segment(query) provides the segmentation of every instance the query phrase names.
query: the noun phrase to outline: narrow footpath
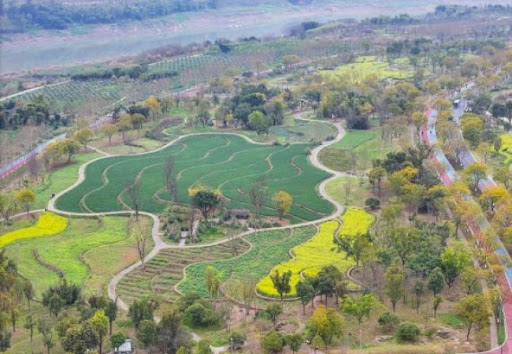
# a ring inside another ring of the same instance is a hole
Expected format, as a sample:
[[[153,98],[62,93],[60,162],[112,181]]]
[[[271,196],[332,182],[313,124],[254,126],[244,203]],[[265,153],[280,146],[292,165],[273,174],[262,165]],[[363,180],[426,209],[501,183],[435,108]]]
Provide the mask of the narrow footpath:
[[[299,224],[255,230],[251,229],[245,232],[238,234],[235,238],[241,238],[256,232],[263,231],[269,231],[284,230],[309,226],[324,222],[341,216],[344,210],[342,205],[327,194],[326,187],[329,182],[339,177],[348,176],[345,174],[331,169],[325,166],[319,161],[318,156],[321,150],[340,141],[345,136],[345,131],[340,122],[331,123],[337,130],[337,136],[332,140],[323,142],[312,150],[309,157],[312,164],[317,168],[333,175],[320,183],[318,187],[318,193],[325,199],[334,205],[335,211],[330,215],[317,220],[305,222]],[[160,221],[158,217],[151,213],[143,212],[139,212],[140,215],[144,215],[153,219],[152,237],[155,246],[143,261],[147,262],[152,259],[163,249],[182,248],[206,248],[231,241],[234,238],[228,238],[209,243],[194,245],[171,245],[164,242],[160,234]],[[134,210],[127,210],[97,213],[75,213],[63,211],[56,208],[55,201],[64,194],[77,186],[85,180],[85,170],[88,165],[103,158],[107,158],[110,156],[104,156],[86,163],[80,167],[78,179],[73,185],[58,193],[48,204],[48,210],[60,215],[69,216],[94,216],[129,215],[134,214]],[[119,307],[127,312],[129,307],[116,293],[116,288],[119,283],[124,277],[143,263],[139,261],[124,269],[112,278],[108,286],[108,295],[112,300],[117,301]],[[265,145],[265,143],[256,142],[246,136],[241,134],[223,133],[196,133],[180,136],[169,143],[155,150],[156,151],[162,150],[186,137],[196,135],[227,134],[240,136],[249,142],[254,144]],[[306,120],[300,112],[296,118]],[[142,155],[154,152],[155,151],[142,153],[136,155]]]

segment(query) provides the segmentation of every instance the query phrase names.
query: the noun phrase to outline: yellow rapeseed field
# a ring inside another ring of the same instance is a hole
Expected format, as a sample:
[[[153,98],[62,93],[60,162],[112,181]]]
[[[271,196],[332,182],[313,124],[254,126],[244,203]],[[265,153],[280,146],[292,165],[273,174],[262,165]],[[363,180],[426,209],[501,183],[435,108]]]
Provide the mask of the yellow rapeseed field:
[[[340,218],[343,224],[343,225],[340,231],[340,236],[345,235],[352,235],[363,234],[367,232],[372,224],[374,219],[373,215],[370,214],[362,209],[350,207],[346,211]]]
[[[339,224],[335,219],[321,224],[319,232],[312,238],[308,241],[292,249],[295,258],[289,260],[274,267],[269,274],[271,274],[277,270],[281,273],[288,271],[292,271],[292,275],[290,283],[292,291],[286,296],[291,297],[296,297],[295,286],[301,278],[301,273],[311,276],[316,276],[323,266],[334,265],[343,271],[356,264],[352,258],[345,259],[345,252],[337,252],[333,239]],[[341,218],[343,224],[339,233],[340,237],[344,235],[350,235],[367,232],[373,221],[373,216],[363,210],[355,208],[348,208],[346,212]],[[268,275],[257,283],[257,289],[260,294],[277,298],[278,294],[274,288],[270,276]]]
[[[68,219],[45,211],[39,218],[34,226],[17,230],[1,235],[0,236],[0,247],[2,247],[13,242],[23,239],[54,235],[63,231],[67,228]]]

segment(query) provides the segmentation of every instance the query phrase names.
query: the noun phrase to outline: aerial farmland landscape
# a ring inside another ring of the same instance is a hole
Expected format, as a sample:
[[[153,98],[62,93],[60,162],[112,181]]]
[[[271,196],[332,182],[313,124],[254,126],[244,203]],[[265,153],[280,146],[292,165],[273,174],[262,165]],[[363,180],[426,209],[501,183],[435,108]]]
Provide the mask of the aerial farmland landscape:
[[[0,0],[0,353],[145,354],[286,353],[512,353],[512,0],[427,0],[79,0]]]

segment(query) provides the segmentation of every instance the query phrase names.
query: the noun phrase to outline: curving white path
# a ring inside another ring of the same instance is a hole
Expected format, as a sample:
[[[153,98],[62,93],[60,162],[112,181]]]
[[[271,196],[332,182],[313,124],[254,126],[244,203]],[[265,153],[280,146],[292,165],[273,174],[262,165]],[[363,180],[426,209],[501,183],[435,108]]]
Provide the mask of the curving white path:
[[[320,195],[335,206],[335,210],[331,215],[317,220],[305,222],[299,224],[255,230],[251,229],[236,236],[238,238],[246,236],[258,231],[270,231],[290,229],[313,225],[341,216],[344,209],[342,205],[327,194],[326,189],[327,184],[338,177],[346,176],[346,174],[331,169],[321,164],[318,158],[319,152],[326,147],[338,142],[345,136],[345,131],[339,122],[335,123],[327,123],[333,125],[337,128],[338,133],[335,139],[324,142],[313,149],[310,154],[310,161],[315,167],[331,174],[332,176],[326,179],[319,184],[317,188]],[[152,259],[163,249],[180,248],[204,248],[228,242],[234,238],[224,239],[214,242],[204,244],[190,245],[183,246],[166,244],[162,239],[159,231],[160,227],[160,222],[158,217],[152,213],[142,212],[138,213],[147,216],[153,219],[152,237],[154,243],[154,247],[144,260],[146,262]],[[85,170],[88,165],[101,159],[107,158],[110,156],[104,156],[90,161],[80,167],[78,179],[73,185],[58,193],[49,203],[47,209],[55,213],[67,216],[96,216],[119,215],[130,215],[135,213],[131,210],[96,213],[73,213],[60,210],[55,207],[55,202],[58,198],[78,185],[85,179]],[[112,278],[108,286],[108,295],[112,300],[117,301],[119,307],[127,312],[129,306],[121,299],[117,297],[116,292],[117,284],[128,274],[142,264],[140,261],[124,269]],[[144,155],[159,151],[187,137],[197,135],[216,135],[220,134],[235,135],[241,137],[252,144],[265,145],[269,144],[254,141],[248,137],[241,134],[227,133],[213,133],[197,133],[184,135],[177,138],[165,145],[153,151],[134,155]],[[299,114],[297,118],[307,120]]]

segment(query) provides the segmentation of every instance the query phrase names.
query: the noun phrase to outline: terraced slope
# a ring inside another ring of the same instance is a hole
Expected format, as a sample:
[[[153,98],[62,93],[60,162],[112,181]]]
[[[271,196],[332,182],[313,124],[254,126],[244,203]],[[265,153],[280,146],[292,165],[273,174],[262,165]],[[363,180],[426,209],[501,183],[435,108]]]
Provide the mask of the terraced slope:
[[[181,282],[178,286],[179,290],[186,293],[197,292],[203,296],[207,296],[208,292],[203,280],[206,267],[211,265],[221,272],[221,277],[223,281],[230,279],[230,281],[242,281],[251,278],[256,281],[266,276],[274,266],[289,259],[289,250],[306,241],[316,234],[316,227],[304,227],[296,229],[275,231],[264,231],[252,234],[245,238],[254,246],[248,252],[238,257],[210,262],[199,263],[192,265],[186,269],[186,279]],[[237,294],[228,294],[228,295],[236,298]],[[225,289],[229,292],[229,286]]]
[[[32,282],[38,296],[50,286],[58,283],[60,277],[64,277],[70,282],[80,285],[85,285],[84,290],[90,293],[101,291],[111,277],[125,267],[138,260],[134,237],[128,231],[129,217],[106,217],[101,219],[93,218],[76,218],[70,219],[69,226],[66,230],[56,235],[39,238],[25,239],[5,246],[6,254],[16,260],[21,274]],[[151,219],[139,218],[141,224],[146,231],[150,226]]]
[[[315,188],[321,181],[329,176],[326,172],[315,169],[308,160],[307,151],[309,145],[297,144],[285,146],[274,146],[253,144],[236,135],[212,134],[185,137],[176,143],[158,151],[139,155],[110,157],[94,161],[85,170],[85,180],[73,189],[61,196],[55,204],[58,209],[70,212],[106,212],[124,210],[133,205],[125,190],[136,181],[140,181],[141,210],[154,213],[161,212],[165,207],[168,196],[165,190],[164,166],[167,158],[171,156],[175,159],[179,189],[179,201],[190,202],[186,191],[189,187],[199,183],[220,188],[227,201],[227,208],[246,208],[250,206],[248,192],[255,180],[262,175],[266,177],[271,193],[281,189],[289,192],[294,197],[294,205],[288,216],[294,222],[315,220],[332,213],[332,206],[318,195]],[[274,204],[269,202],[262,212],[267,215],[277,215]]]
[[[229,258],[234,256],[236,252],[243,253],[249,249],[250,244],[242,239],[238,239],[222,244],[206,248],[179,248],[162,250],[159,254],[145,265],[145,269],[139,267],[134,271],[125,276],[117,287],[117,293],[126,303],[130,303],[135,299],[139,299],[146,296],[156,296],[170,302],[174,301],[179,295],[173,288],[179,281],[183,279],[183,272],[184,268],[191,264]],[[197,279],[198,282],[204,282],[204,279]]]

